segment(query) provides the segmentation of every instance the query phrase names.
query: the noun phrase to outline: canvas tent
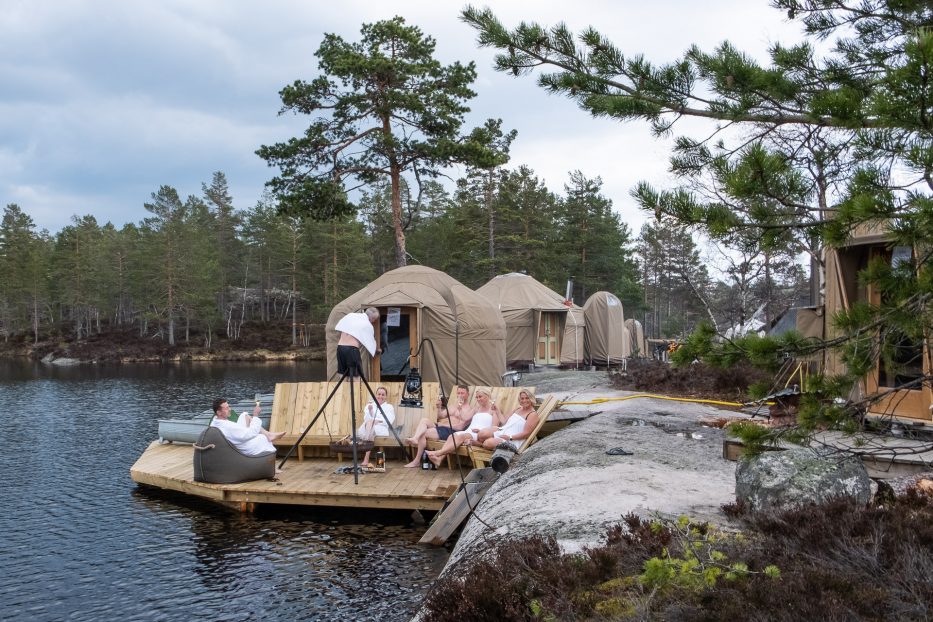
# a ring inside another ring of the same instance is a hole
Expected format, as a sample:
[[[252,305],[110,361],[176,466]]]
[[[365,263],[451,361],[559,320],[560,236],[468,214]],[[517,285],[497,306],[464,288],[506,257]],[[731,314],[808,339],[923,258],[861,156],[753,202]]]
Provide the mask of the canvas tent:
[[[586,325],[586,349],[587,359],[591,364],[608,366],[622,363],[632,352],[623,314],[623,308],[620,300],[610,292],[599,291],[589,297],[583,306]]]
[[[564,362],[565,355],[569,365],[583,360],[583,318],[581,313],[565,303],[564,298],[529,275],[518,273],[510,273],[495,277],[478,289],[477,293],[496,305],[506,324],[506,358],[509,365],[523,364],[554,365]]]
[[[822,320],[824,337],[828,340],[841,335],[833,325],[833,317],[841,310],[848,309],[857,302],[881,303],[881,293],[875,284],[864,284],[857,276],[873,259],[893,263],[909,259],[917,253],[913,248],[893,246],[881,223],[874,226],[864,226],[857,229],[845,246],[838,248],[826,248],[824,255],[825,274],[824,293],[824,309],[798,316],[797,329],[804,334],[814,334],[813,324]],[[933,421],[933,391],[928,383],[917,384],[916,380],[924,374],[931,374],[930,335],[924,339],[912,340],[905,337],[897,352],[897,359],[889,370],[887,361],[880,358],[857,389],[863,395],[885,394],[882,398],[869,403],[869,413],[928,422]],[[838,351],[827,351],[823,362],[825,374],[840,374],[846,369]]]
[[[412,358],[411,365],[417,367],[425,381],[437,381],[437,367],[447,390],[456,379],[463,384],[501,386],[505,366],[505,324],[497,309],[482,297],[443,272],[424,266],[408,266],[384,273],[368,285],[337,304],[330,313],[326,327],[328,377],[334,378],[336,373],[336,348],[339,335],[333,328],[345,314],[360,311],[371,306],[379,309],[384,321],[388,323],[391,336],[389,355],[403,358],[399,370],[404,375],[409,354],[417,351],[426,338],[434,345],[425,345],[420,356]],[[364,350],[364,366],[368,372],[368,379],[379,381],[384,367],[368,358]]]
[[[628,356],[649,357],[650,355],[641,322],[630,317],[624,322],[628,335],[629,351]]]
[[[563,336],[560,358],[560,364],[565,367],[579,367],[585,363],[585,317],[583,308],[573,303],[568,309]]]

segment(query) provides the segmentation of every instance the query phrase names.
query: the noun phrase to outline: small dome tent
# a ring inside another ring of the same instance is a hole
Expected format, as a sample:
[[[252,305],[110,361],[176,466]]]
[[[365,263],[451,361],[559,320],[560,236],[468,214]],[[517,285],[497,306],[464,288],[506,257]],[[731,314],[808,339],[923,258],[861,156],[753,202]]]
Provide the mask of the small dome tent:
[[[424,266],[407,266],[384,273],[368,285],[337,304],[331,311],[326,326],[327,368],[328,378],[336,375],[336,349],[339,336],[335,329],[336,324],[345,314],[360,311],[368,307],[376,307],[389,322],[391,331],[404,334],[391,343],[390,353],[414,353],[428,337],[434,346],[426,345],[415,363],[425,381],[438,381],[435,360],[446,388],[458,379],[461,384],[501,386],[505,365],[505,323],[493,304],[443,272]],[[372,370],[364,349],[364,368],[371,370],[367,378],[378,379],[380,370]]]
[[[630,356],[646,357],[650,356],[642,325],[640,321],[631,318],[624,321],[628,333],[630,348]]]
[[[574,364],[574,360],[582,360],[582,331],[583,319],[581,313],[568,320],[571,309],[560,295],[528,275],[516,272],[497,276],[475,291],[496,306],[506,323],[506,357],[508,364],[524,364],[555,365],[564,362],[565,347],[570,364]]]
[[[585,362],[585,318],[583,308],[573,303],[568,309],[561,348],[560,364],[564,367],[579,367]]]
[[[614,295],[605,291],[598,291],[589,297],[583,306],[586,325],[586,355],[591,364],[608,366],[621,363],[631,352],[629,338],[625,323],[621,301]]]

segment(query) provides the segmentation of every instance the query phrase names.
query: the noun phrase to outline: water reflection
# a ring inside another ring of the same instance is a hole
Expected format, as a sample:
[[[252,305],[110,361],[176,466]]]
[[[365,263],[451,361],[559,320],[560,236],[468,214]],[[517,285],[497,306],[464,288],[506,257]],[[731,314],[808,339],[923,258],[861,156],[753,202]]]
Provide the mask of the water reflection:
[[[275,382],[320,379],[323,366],[282,364],[89,366],[62,368],[4,362],[0,364],[0,396],[9,415],[9,426],[0,435],[0,464],[6,483],[0,490],[0,527],[5,537],[0,552],[0,618],[30,620],[97,620],[118,617],[134,620],[201,619],[217,620],[378,618],[385,620],[407,620],[446,558],[446,551],[417,546],[423,527],[411,525],[408,512],[355,512],[263,506],[256,515],[241,515],[180,495],[138,488],[129,478],[128,469],[157,432],[157,418],[187,415],[205,409],[214,395],[235,398],[273,391]]]

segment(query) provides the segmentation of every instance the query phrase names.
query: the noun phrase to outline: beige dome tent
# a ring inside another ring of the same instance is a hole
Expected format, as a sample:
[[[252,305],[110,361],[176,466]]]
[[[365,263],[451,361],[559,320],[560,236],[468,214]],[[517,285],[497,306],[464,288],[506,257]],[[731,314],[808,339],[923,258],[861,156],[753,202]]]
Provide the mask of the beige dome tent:
[[[568,310],[563,335],[563,340],[561,348],[560,365],[567,367],[578,367],[584,364],[585,358],[585,318],[584,309],[574,303]]]
[[[625,321],[625,326],[628,333],[629,349],[629,356],[649,357],[650,355],[641,322],[632,318],[630,318]]]
[[[334,327],[345,314],[360,311],[371,306],[379,309],[392,334],[389,355],[401,356],[404,362],[408,355],[417,351],[424,339],[430,339],[434,348],[426,343],[418,358],[412,358],[411,365],[418,368],[424,381],[438,381],[435,362],[446,387],[458,380],[461,384],[501,386],[505,365],[505,323],[493,304],[443,272],[424,266],[408,266],[384,273],[367,286],[337,304],[330,313],[326,326],[327,370],[329,378],[336,374],[336,347],[339,336]],[[372,363],[363,350],[364,366],[369,372],[367,378],[377,382],[382,374],[380,367]]]
[[[583,306],[586,325],[586,349],[587,359],[591,364],[608,366],[622,363],[624,358],[630,355],[630,343],[623,315],[623,308],[620,300],[610,292],[599,291],[589,297]]]
[[[509,365],[523,364],[552,365],[563,363],[566,355],[568,365],[583,360],[583,313],[576,312],[570,317],[572,308],[565,304],[564,298],[529,275],[518,273],[510,273],[495,277],[475,291],[497,307],[506,323],[506,358]]]

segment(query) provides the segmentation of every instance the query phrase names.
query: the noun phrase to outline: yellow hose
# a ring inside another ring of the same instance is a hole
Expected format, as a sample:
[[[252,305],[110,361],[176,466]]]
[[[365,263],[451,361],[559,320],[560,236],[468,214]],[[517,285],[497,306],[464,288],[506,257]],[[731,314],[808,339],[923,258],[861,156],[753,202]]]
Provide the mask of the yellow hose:
[[[630,396],[607,398],[595,398],[589,401],[571,401],[559,402],[557,406],[572,405],[587,405],[598,404],[613,401],[622,401],[639,398],[651,398],[672,401],[691,402],[731,406],[746,406],[742,403],[700,399],[671,397],[652,394],[635,394]]]

